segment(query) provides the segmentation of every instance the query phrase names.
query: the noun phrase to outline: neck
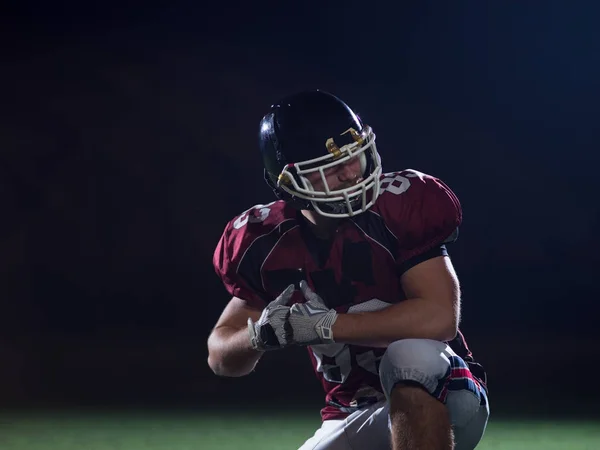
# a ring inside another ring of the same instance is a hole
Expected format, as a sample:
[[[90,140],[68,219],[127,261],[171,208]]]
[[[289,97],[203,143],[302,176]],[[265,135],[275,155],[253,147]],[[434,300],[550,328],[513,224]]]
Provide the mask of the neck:
[[[327,239],[333,236],[339,224],[339,219],[325,217],[311,210],[301,210],[302,215],[306,218],[310,229],[317,238],[323,239]]]

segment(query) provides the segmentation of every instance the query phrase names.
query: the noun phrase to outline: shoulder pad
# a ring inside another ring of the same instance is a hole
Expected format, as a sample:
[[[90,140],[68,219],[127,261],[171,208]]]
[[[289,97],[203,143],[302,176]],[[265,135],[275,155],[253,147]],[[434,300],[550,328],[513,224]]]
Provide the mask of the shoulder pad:
[[[233,296],[246,300],[250,305],[259,308],[264,307],[265,295],[262,285],[253,277],[239,271],[241,261],[256,240],[276,230],[287,222],[295,222],[295,210],[287,205],[282,201],[276,201],[265,205],[256,205],[229,221],[226,226],[213,255],[213,266],[228,292]]]
[[[400,263],[442,244],[456,240],[457,230],[462,221],[462,210],[459,200],[449,187],[440,180],[430,175],[412,169],[384,174],[381,178],[381,193],[374,207],[374,212],[380,214],[389,230],[395,235],[399,242],[401,250],[399,257]]]

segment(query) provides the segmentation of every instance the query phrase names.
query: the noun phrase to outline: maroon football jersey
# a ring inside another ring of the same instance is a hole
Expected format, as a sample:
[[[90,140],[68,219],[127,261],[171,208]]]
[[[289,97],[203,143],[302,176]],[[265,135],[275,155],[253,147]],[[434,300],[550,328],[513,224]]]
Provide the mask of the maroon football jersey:
[[[215,251],[213,263],[216,271],[230,294],[244,300],[252,307],[262,309],[289,285],[305,279],[313,290],[321,296],[326,304],[341,313],[348,313],[381,309],[406,299],[399,280],[402,273],[417,264],[430,258],[447,254],[445,244],[455,240],[462,217],[461,205],[454,193],[439,179],[413,170],[382,174],[380,195],[371,209],[354,217],[341,220],[333,237],[327,240],[319,239],[312,234],[300,212],[282,201],[253,207],[228,223]],[[326,393],[326,405],[322,412],[323,420],[343,418],[355,410],[384,398],[378,375],[379,361],[386,349],[333,343],[307,347],[311,361]],[[459,356],[471,357],[460,333],[452,346]],[[292,302],[305,302],[297,286]]]

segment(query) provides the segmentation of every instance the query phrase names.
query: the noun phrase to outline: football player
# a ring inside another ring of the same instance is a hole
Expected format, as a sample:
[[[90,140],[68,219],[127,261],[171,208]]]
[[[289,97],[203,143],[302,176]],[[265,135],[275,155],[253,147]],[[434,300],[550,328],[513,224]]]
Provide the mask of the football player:
[[[484,370],[474,360],[458,327],[460,315],[460,286],[446,247],[456,240],[462,217],[460,202],[448,186],[435,177],[413,170],[383,173],[373,131],[338,97],[319,90],[295,94],[274,104],[260,122],[259,140],[265,179],[280,200],[252,207],[228,222],[214,254],[214,268],[232,297],[208,338],[209,365],[217,375],[238,377],[251,373],[264,352],[294,346],[305,346],[326,394],[321,427],[301,449],[474,449],[482,437],[490,414]]]

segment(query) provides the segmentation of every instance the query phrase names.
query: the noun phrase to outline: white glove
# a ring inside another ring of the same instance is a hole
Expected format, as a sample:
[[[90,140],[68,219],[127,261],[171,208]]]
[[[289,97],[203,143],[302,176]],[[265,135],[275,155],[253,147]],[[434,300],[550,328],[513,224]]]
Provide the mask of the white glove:
[[[333,309],[328,308],[320,297],[313,291],[309,287],[307,281],[300,281],[300,288],[307,302],[294,304],[290,307],[289,316],[287,319],[291,329],[291,336],[286,333],[286,339],[292,338],[292,342],[286,342],[286,344],[309,345],[328,343],[334,343],[332,327],[337,318],[337,312]]]
[[[274,300],[268,304],[262,313],[258,321],[254,323],[251,318],[248,318],[248,330],[251,344],[254,349],[262,351],[273,350],[282,348],[290,343],[291,339],[291,330],[287,321],[290,313],[290,307],[286,305],[290,300],[296,287],[292,283]]]

